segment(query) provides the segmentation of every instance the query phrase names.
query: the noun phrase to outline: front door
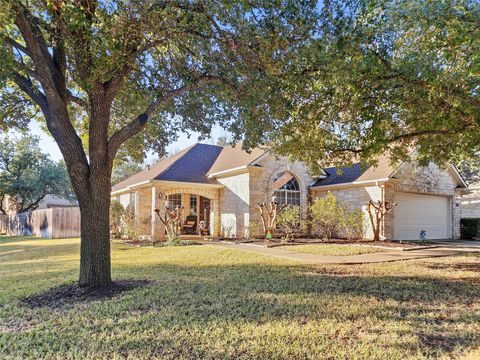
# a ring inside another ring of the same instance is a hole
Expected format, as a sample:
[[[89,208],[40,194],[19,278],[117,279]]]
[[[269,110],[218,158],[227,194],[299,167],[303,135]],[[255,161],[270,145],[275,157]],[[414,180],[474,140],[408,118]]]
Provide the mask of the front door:
[[[210,200],[207,198],[200,196],[199,222],[200,221],[203,225],[204,222],[205,226],[204,224],[203,234],[207,235],[211,235],[209,234],[210,218]]]

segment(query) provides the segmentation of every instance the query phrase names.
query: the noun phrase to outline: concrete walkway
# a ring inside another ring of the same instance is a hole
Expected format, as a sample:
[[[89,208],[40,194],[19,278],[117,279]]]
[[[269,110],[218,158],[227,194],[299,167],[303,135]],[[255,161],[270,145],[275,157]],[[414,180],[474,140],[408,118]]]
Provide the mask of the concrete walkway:
[[[441,247],[435,248],[404,251],[400,249],[385,250],[385,252],[380,252],[349,256],[340,256],[322,255],[293,252],[276,248],[269,248],[257,245],[247,244],[236,244],[220,242],[207,242],[203,242],[203,244],[221,248],[250,252],[266,256],[299,261],[308,264],[344,264],[348,265],[355,264],[378,263],[405,260],[448,256],[455,255],[462,253],[464,251]]]

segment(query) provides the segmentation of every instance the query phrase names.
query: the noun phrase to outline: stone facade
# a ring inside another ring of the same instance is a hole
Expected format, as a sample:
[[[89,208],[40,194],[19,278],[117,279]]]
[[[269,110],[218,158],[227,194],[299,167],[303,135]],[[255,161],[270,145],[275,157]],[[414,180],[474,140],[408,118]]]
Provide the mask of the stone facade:
[[[454,237],[458,237],[460,217],[480,216],[480,210],[476,203],[475,195],[461,196],[456,190],[457,184],[451,173],[432,165],[421,167],[413,163],[403,163],[397,168],[388,181],[351,185],[341,184],[337,187],[310,187],[317,179],[310,175],[308,169],[303,163],[297,162],[293,163],[284,158],[278,158],[266,153],[250,165],[216,176],[217,185],[160,181],[134,189],[116,196],[123,206],[134,213],[137,229],[141,235],[148,235],[161,240],[164,236],[164,228],[155,213],[155,209],[164,209],[164,197],[173,194],[182,194],[182,204],[185,208],[184,219],[190,212],[190,195],[193,194],[210,199],[210,235],[236,238],[252,236],[261,236],[263,232],[260,215],[257,204],[261,202],[268,202],[272,200],[274,179],[283,172],[288,172],[295,177],[300,187],[300,205],[304,211],[311,200],[325,196],[329,190],[351,210],[362,209],[365,220],[365,236],[371,238],[373,233],[368,214],[367,205],[370,200],[381,200],[393,203],[398,192],[403,192],[443,196],[451,199],[452,209],[452,232]],[[390,239],[394,237],[395,211],[384,217],[381,234],[385,238]]]
[[[250,174],[248,170],[245,170],[245,172],[225,177],[217,178],[217,181],[225,187],[220,193],[220,219],[221,223],[220,227],[221,235],[228,238],[243,237],[248,230],[250,218],[249,206],[250,186]]]
[[[471,187],[469,193],[465,194],[458,198],[458,202],[460,203],[460,214],[461,218],[480,218],[480,185],[476,184]]]
[[[456,189],[457,185],[449,171],[443,170],[434,164],[424,167],[419,166],[414,163],[402,163],[391,176],[390,181],[367,186],[355,186],[330,190],[337,198],[341,202],[347,205],[350,210],[357,208],[362,209],[366,220],[365,231],[366,238],[372,238],[373,234],[372,227],[368,215],[367,205],[370,200],[382,200],[391,203],[396,201],[396,194],[403,192],[443,196],[448,197],[452,206],[451,213],[452,217],[451,219],[452,233],[454,238],[460,237],[460,223],[461,211],[459,194]],[[394,239],[395,229],[395,209],[392,212],[386,215],[383,221],[381,233],[383,238],[390,239]],[[314,188],[312,198],[318,198],[326,195],[327,191],[320,188]]]
[[[309,187],[316,181],[309,173],[308,169],[303,163],[297,162],[293,163],[284,158],[278,158],[268,154],[258,160],[258,168],[252,167],[250,171],[250,194],[249,201],[250,223],[250,234],[253,236],[260,236],[263,232],[260,215],[257,205],[258,203],[271,201],[273,193],[272,185],[274,180],[277,175],[283,172],[289,172],[295,177],[299,184],[300,188],[300,207],[305,210],[308,204],[309,192]]]
[[[312,188],[312,200],[325,197],[330,192],[337,198],[337,201],[341,203],[351,211],[355,209],[361,209],[364,216],[364,236],[369,239],[373,238],[373,230],[369,218],[367,205],[370,200],[382,200],[385,189],[384,185],[380,185],[378,186],[370,186],[364,187],[360,186],[349,188],[332,190],[328,191],[314,190]],[[390,231],[391,227],[391,220],[387,216],[383,225],[384,227],[382,234],[385,234],[385,230]],[[387,223],[388,229],[385,228]]]

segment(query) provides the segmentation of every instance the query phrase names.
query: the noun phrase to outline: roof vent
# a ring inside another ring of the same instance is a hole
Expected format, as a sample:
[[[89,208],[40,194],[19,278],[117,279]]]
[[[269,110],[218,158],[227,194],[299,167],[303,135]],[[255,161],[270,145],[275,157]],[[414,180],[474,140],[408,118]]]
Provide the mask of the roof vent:
[[[147,171],[150,171],[151,167],[151,165],[147,165],[146,168]]]

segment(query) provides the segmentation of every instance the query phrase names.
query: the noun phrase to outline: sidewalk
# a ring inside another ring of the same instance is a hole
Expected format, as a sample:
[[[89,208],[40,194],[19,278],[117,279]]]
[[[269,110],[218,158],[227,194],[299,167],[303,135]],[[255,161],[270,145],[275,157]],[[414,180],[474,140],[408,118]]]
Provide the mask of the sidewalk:
[[[220,242],[210,242],[206,241],[201,244],[217,247],[235,250],[250,252],[266,256],[298,261],[309,264],[343,264],[347,265],[358,264],[377,263],[426,258],[450,256],[462,253],[463,251],[454,249],[439,247],[440,248],[404,251],[394,249],[381,252],[357,255],[349,256],[337,256],[310,254],[293,252],[276,248],[267,248],[256,245],[224,243]]]

